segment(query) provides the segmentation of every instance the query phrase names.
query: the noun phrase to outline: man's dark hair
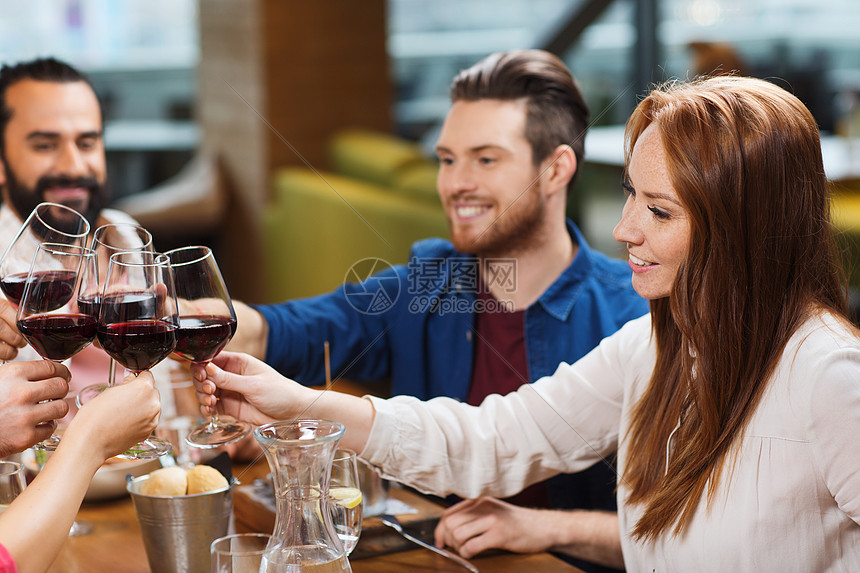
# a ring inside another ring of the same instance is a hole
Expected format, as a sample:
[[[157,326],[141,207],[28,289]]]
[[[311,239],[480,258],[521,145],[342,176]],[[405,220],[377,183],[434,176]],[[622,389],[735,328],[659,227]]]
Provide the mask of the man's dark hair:
[[[0,69],[0,153],[4,153],[5,130],[12,116],[12,110],[7,106],[6,95],[9,88],[20,81],[28,79],[47,82],[66,83],[83,81],[92,88],[92,84],[88,77],[70,65],[54,58],[41,58],[12,65],[3,65]]]
[[[550,155],[558,145],[569,144],[576,156],[577,168],[568,186],[568,195],[572,189],[582,164],[584,153],[584,140],[589,120],[589,110],[574,78],[561,59],[551,53],[540,50],[515,50],[490,55],[466,70],[462,71],[454,78],[450,93],[452,102],[487,99],[506,100],[526,99],[527,105],[525,136],[532,148],[533,161],[536,167]]]

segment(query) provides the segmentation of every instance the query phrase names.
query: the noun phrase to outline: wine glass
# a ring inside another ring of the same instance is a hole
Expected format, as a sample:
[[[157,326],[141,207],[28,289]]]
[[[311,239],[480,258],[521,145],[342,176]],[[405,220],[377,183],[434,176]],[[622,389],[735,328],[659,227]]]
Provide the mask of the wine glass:
[[[86,219],[76,211],[63,205],[52,203],[39,203],[24,222],[13,240],[8,246],[0,261],[0,289],[15,306],[19,304],[24,291],[25,282],[34,256],[41,243],[57,243],[85,247],[90,226]]]
[[[117,252],[110,257],[105,285],[101,300],[97,330],[97,337],[103,349],[120,364],[135,375],[154,366],[174,351],[178,324],[178,314],[174,292],[173,274],[167,256],[147,251]],[[161,456],[171,450],[171,443],[153,435],[117,457],[128,459],[148,459]]]
[[[152,251],[152,236],[146,229],[139,225],[131,223],[113,223],[100,226],[94,233],[90,248],[96,253],[97,265],[97,270],[102,270],[107,268],[111,256],[118,252]],[[99,274],[92,289],[82,291],[78,301],[80,307],[90,309],[93,315],[97,317],[102,293],[104,289],[106,275]],[[107,383],[93,384],[81,389],[77,395],[76,402],[79,407],[108,388],[114,385],[116,373],[116,360],[110,356],[109,370]]]
[[[26,485],[23,465],[17,462],[7,461],[0,461],[0,513],[3,513],[8,506],[24,489]]]
[[[236,329],[236,316],[225,284],[211,250],[204,246],[192,246],[172,250],[165,253],[170,259],[176,283],[176,293],[179,304],[180,321],[177,336],[176,354],[196,364],[206,364],[214,358],[231,339]],[[195,429],[185,439],[190,446],[207,449],[234,442],[246,436],[251,430],[250,424],[230,419],[221,419],[213,409],[209,421]]]
[[[356,461],[356,454],[352,450],[344,449],[338,449],[335,453],[331,469],[331,474],[329,486],[329,506],[336,532],[342,543],[347,556],[349,556],[357,544],[361,532],[363,515],[363,503]]]
[[[32,347],[45,359],[61,362],[74,355],[92,342],[95,338],[97,318],[79,309],[76,295],[87,281],[95,277],[95,253],[85,247],[53,243],[43,243],[38,247],[25,282],[17,313],[17,328]],[[56,435],[35,445],[34,449],[55,450],[59,440]]]

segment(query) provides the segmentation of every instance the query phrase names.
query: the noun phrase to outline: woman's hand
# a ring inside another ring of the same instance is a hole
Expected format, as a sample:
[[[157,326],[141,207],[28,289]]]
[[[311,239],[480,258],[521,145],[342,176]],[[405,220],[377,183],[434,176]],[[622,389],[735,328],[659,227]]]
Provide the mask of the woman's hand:
[[[222,351],[207,368],[197,365],[191,365],[198,400],[201,404],[203,412],[209,414],[219,401],[217,410],[235,418],[259,425],[274,421],[296,417],[302,412],[301,404],[305,403],[305,397],[312,391],[284,377],[264,363],[249,355]],[[217,401],[215,395],[215,389],[219,389]]]
[[[154,381],[150,372],[143,372],[136,377],[129,374],[123,383],[107,389],[95,398],[83,405],[72,420],[62,439],[63,441],[80,439],[93,454],[99,465],[108,458],[125,451],[148,436],[155,429],[160,411],[160,404],[158,392],[154,387]]]
[[[335,420],[344,424],[346,432],[341,442],[342,446],[359,452],[363,450],[374,420],[374,410],[371,401],[330,390],[320,391],[305,387],[283,376],[264,363],[249,355],[222,351],[206,368],[196,365],[191,366],[196,392],[204,413],[208,413],[219,402],[218,411],[239,419],[258,425],[280,420],[303,418]],[[218,401],[214,395],[216,388],[219,392]]]

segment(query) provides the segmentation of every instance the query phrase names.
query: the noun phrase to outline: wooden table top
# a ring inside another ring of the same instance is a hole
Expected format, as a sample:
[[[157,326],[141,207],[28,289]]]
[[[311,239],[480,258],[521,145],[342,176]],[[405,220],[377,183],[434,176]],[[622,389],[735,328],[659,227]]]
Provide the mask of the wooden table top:
[[[93,526],[92,533],[69,538],[55,561],[49,569],[49,573],[150,573],[140,529],[131,499],[126,497],[118,500],[86,503],[80,509],[76,520]],[[351,565],[354,573],[390,573],[408,571],[412,573],[429,572],[461,572],[466,570],[454,563],[427,550],[419,548],[391,554],[351,560]],[[531,571],[539,571],[547,573],[573,573],[581,571],[548,554],[523,555],[502,553],[478,558],[471,561],[482,571],[501,573]],[[267,470],[264,462],[247,468],[237,468],[243,482],[248,483],[254,478],[265,474]]]

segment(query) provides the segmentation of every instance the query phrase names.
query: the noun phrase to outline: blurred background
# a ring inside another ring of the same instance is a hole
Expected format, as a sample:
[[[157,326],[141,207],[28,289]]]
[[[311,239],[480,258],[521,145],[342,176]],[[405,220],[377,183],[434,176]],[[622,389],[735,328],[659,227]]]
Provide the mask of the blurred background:
[[[825,137],[825,167],[843,201],[836,218],[852,272],[856,267],[860,159],[860,2],[853,0],[320,0],[0,0],[0,59],[4,64],[52,54],[88,72],[103,103],[110,180],[116,205],[132,214],[152,231],[160,250],[191,243],[207,243],[215,250],[234,296],[255,303],[314,294],[337,287],[363,257],[377,257],[391,263],[404,262],[411,242],[423,236],[446,234],[444,216],[433,191],[435,166],[431,150],[448,105],[447,89],[455,73],[490,53],[515,48],[544,48],[562,57],[576,75],[592,110],[593,128],[586,142],[586,168],[568,210],[594,246],[611,254],[617,252],[610,235],[623,203],[619,186],[624,120],[651,83],[729,69],[773,80],[799,96],[813,112]]]

